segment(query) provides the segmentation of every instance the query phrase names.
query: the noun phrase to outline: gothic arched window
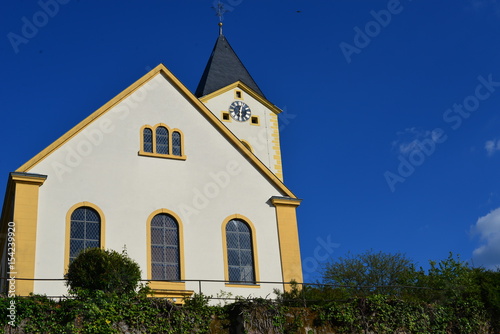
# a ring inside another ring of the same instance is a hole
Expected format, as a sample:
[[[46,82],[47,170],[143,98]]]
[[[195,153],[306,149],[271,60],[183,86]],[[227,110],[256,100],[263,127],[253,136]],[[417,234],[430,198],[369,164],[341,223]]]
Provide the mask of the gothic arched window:
[[[180,280],[180,267],[179,244],[179,229],[178,224],[172,216],[167,214],[162,213],[153,217],[151,221],[151,278],[154,280]]]
[[[238,283],[239,282],[255,283],[255,273],[253,247],[252,234],[249,225],[242,220],[238,219],[231,219],[226,225],[226,243],[227,247],[228,277],[229,281]]]

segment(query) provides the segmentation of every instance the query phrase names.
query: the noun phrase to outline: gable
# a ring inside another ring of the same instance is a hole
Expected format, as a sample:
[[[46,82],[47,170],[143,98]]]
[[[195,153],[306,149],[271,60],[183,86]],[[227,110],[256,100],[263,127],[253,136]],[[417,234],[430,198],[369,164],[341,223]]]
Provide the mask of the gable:
[[[282,110],[280,109],[254,90],[244,83],[240,81],[236,81],[236,82],[221,88],[211,93],[200,98],[203,103],[206,103],[217,98],[217,97],[235,89],[240,89],[260,103],[267,108],[276,114],[282,113]]]
[[[52,171],[60,181],[84,163],[89,169],[96,168],[92,161],[100,157],[109,159],[118,158],[120,154],[134,154],[137,158],[137,152],[139,148],[139,128],[124,126],[134,117],[135,121],[140,122],[142,117],[143,125],[155,125],[162,122],[165,110],[157,106],[168,106],[169,110],[180,110],[169,115],[172,128],[186,129],[185,119],[188,111],[193,109],[197,111],[196,126],[205,127],[209,126],[211,133],[218,132],[219,136],[212,136],[213,140],[223,139],[225,144],[219,143],[214,147],[211,142],[201,138],[197,141],[186,142],[186,153],[189,159],[189,150],[196,146],[199,152],[213,152],[214,148],[220,149],[225,145],[234,150],[250,164],[276,189],[284,196],[296,198],[294,194],[260,161],[221,123],[204,104],[199,101],[164,65],[160,64],[140,79],[88,117],[18,169],[17,172],[43,172]],[[112,154],[104,148],[109,145],[116,147]],[[137,105],[149,112],[138,113],[135,109]],[[158,85],[161,85],[161,95],[156,92]],[[185,133],[186,140],[195,138]],[[140,164],[142,160],[135,160]],[[98,173],[104,171],[94,170]]]
[[[243,83],[238,81],[200,99],[223,123],[223,124],[245,144],[260,161],[264,163],[280,180],[283,180],[283,172],[281,160],[281,153],[279,135],[278,115],[281,110]],[[249,119],[245,121],[239,121],[230,116],[231,105],[244,103],[250,111]]]

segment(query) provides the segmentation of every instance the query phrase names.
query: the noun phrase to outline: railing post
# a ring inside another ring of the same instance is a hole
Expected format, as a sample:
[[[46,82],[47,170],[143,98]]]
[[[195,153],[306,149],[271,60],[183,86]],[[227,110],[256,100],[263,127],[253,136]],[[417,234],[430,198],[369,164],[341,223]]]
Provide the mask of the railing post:
[[[306,297],[304,287],[304,282],[302,282],[301,285],[302,285],[301,292],[303,298],[304,306],[305,307],[307,307]]]

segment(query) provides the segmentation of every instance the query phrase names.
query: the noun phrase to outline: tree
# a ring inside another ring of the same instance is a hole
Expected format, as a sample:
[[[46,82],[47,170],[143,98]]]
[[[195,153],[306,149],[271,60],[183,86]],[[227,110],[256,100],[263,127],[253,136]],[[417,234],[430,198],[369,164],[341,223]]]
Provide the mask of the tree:
[[[390,254],[382,252],[375,253],[371,250],[357,255],[348,254],[345,258],[341,257],[336,261],[326,265],[323,272],[323,283],[330,284],[347,288],[352,292],[364,294],[371,293],[385,293],[390,294],[401,293],[401,289],[396,286],[405,285],[412,285],[415,281],[418,274],[415,269],[414,262],[401,253],[394,254]]]
[[[495,332],[500,333],[500,270],[493,271],[482,268],[474,268],[474,277],[475,283],[479,286],[481,299],[491,320],[492,327],[495,329]]]
[[[134,292],[142,275],[139,266],[136,262],[129,258],[125,251],[120,254],[113,250],[105,250],[98,248],[91,248],[83,251],[70,263],[67,274],[65,275],[66,285],[68,285],[73,293],[79,289],[92,290],[101,290],[107,293],[115,293],[120,294]]]

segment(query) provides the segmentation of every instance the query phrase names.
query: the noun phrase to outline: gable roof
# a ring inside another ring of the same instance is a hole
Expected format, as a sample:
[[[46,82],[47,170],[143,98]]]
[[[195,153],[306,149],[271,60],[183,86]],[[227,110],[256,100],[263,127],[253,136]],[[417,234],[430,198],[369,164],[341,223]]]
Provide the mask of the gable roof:
[[[298,198],[283,183],[275,174],[271,171],[252,153],[241,142],[208,108],[185,87],[163,64],[160,64],[153,69],[86,118],[58,139],[35,156],[16,170],[15,172],[26,173],[48,156],[77,134],[86,128],[90,124],[137,90],[158,74],[163,75],[179,92],[185,98],[242,154],[248,161],[278,189],[291,198]]]
[[[263,97],[265,97],[260,89],[249,73],[228,42],[224,35],[220,34],[217,40],[195,93],[196,97],[204,96],[231,84],[237,81],[241,81]]]

